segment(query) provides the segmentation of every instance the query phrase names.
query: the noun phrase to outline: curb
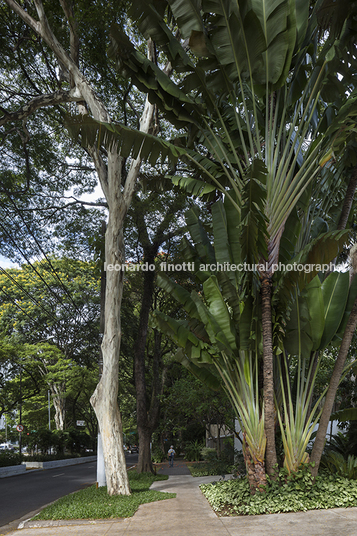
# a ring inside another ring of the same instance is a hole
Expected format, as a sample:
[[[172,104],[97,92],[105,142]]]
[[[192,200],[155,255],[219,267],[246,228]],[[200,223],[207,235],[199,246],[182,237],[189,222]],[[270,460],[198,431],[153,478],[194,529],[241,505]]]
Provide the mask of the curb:
[[[0,467],[0,478],[4,478],[21,474],[24,474],[26,471],[26,467],[23,465],[12,465],[14,466]]]
[[[94,461],[97,459],[97,456],[90,456],[86,457],[78,458],[73,458],[62,460],[57,460],[45,462],[24,462],[20,465],[9,466],[5,467],[0,467],[0,478],[15,476],[21,474],[25,474],[27,470],[42,470],[54,468],[81,464]]]
[[[32,521],[29,519],[22,521],[17,527],[18,531],[25,528],[41,528],[62,527],[67,526],[96,525],[112,523],[126,522],[124,521],[132,518],[109,518],[107,519],[96,519],[90,520],[86,519],[64,520],[44,520]]]
[[[26,467],[26,469],[47,469],[81,464],[94,461],[97,459],[97,456],[86,456],[88,457],[72,458],[61,460],[56,460],[44,462],[22,462]]]

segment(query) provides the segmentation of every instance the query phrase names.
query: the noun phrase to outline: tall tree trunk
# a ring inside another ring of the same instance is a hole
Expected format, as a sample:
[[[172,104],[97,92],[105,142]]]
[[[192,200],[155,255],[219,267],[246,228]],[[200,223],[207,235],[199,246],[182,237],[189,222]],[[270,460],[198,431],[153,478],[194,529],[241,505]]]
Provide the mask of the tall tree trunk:
[[[131,495],[130,487],[127,475],[125,458],[123,446],[123,434],[121,418],[118,405],[119,356],[121,337],[121,327],[120,314],[123,289],[123,270],[118,270],[107,271],[106,284],[105,317],[105,330],[102,344],[103,366],[103,373],[94,393],[91,398],[91,403],[94,409],[98,420],[102,441],[105,465],[108,494]],[[126,207],[121,198],[119,175],[119,156],[112,153],[109,171],[111,169],[109,184],[112,192],[110,202],[109,219],[106,233],[105,256],[107,264],[122,265],[125,261],[123,233],[123,223],[126,213]],[[117,166],[114,165],[115,157],[118,162]]]
[[[155,271],[143,271],[144,286],[140,314],[138,334],[134,347],[134,369],[137,405],[137,423],[139,439],[139,458],[137,466],[137,472],[154,472],[151,459],[150,445],[153,432],[158,425],[160,406],[159,396],[160,386],[161,337],[157,331],[154,332],[154,344],[152,374],[151,401],[146,387],[145,368],[146,347],[148,330],[149,316],[153,301],[155,286]],[[156,229],[154,236],[150,238],[140,201],[134,197],[133,203],[136,210],[136,217],[139,239],[144,251],[144,261],[149,266],[154,264],[160,246],[170,238],[171,234],[169,230],[174,214],[184,206],[185,200],[182,196],[176,196],[174,200],[167,203],[165,215]]]
[[[331,378],[328,390],[326,396],[322,414],[319,422],[319,426],[311,455],[310,461],[315,464],[312,469],[312,473],[314,477],[317,475],[325,443],[327,430],[340,379],[348,353],[354,332],[355,332],[357,324],[357,299],[356,299],[350,314],[343,337],[339,352]]]
[[[146,387],[145,370],[145,354],[148,326],[149,316],[153,297],[154,287],[155,272],[151,271],[144,272],[144,285],[139,324],[139,330],[136,342],[134,348],[134,364],[137,410],[137,424],[139,440],[139,457],[137,467],[137,472],[154,472],[151,459],[150,445],[152,432],[150,428],[148,416]],[[144,258],[149,264],[153,262],[153,258]]]
[[[274,395],[273,358],[272,324],[271,301],[271,279],[269,275],[263,275],[261,287],[262,305],[262,324],[263,346],[263,363],[264,385],[264,413],[265,431],[267,440],[266,451],[266,468],[269,475],[273,475],[277,461],[275,441],[275,418]]]
[[[105,301],[105,327],[102,345],[103,365],[103,372],[101,380],[91,398],[91,403],[98,419],[102,440],[108,493],[111,495],[118,494],[130,495],[130,488],[126,470],[126,465],[123,444],[123,436],[121,418],[118,406],[118,399],[119,358],[121,337],[121,328],[120,315],[123,290],[123,274],[122,270],[107,271]],[[121,188],[122,178],[122,160],[114,146],[108,153],[107,174],[107,183],[103,178],[106,196],[109,207],[109,219],[105,239],[105,255],[106,265],[122,265],[125,261],[125,249],[123,233],[124,220],[132,199],[135,185],[141,165],[141,159],[140,155],[132,162],[125,183],[124,192]],[[140,131],[148,132],[152,120],[154,107],[147,99],[140,122]],[[97,159],[97,155],[93,147],[91,151],[99,177],[103,177],[102,161]]]

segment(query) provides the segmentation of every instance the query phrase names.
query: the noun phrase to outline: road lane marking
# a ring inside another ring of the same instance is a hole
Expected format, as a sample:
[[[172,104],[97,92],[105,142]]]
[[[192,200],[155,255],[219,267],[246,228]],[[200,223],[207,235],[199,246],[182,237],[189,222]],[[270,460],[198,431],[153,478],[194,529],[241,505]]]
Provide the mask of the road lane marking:
[[[62,474],[52,475],[53,478],[60,476],[65,475],[65,473],[60,473]]]

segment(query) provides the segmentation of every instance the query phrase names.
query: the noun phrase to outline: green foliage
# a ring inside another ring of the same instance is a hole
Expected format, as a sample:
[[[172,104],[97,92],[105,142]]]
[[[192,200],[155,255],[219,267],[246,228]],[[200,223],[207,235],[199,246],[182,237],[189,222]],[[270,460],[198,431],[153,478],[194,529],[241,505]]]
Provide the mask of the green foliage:
[[[171,437],[177,453],[179,449],[186,453],[186,446],[197,441],[202,448],[207,428],[212,423],[229,424],[232,428],[232,419],[233,413],[229,401],[223,392],[213,392],[205,385],[197,379],[188,371],[175,362],[171,362],[168,369],[164,394],[162,398],[162,406],[166,410],[159,432],[171,442]]]
[[[199,461],[201,458],[201,453],[203,446],[202,442],[198,440],[194,440],[196,441],[191,441],[186,443],[185,448],[185,459],[189,461]]]
[[[163,475],[157,476],[147,473],[143,473],[139,474],[135,472],[129,471],[128,475],[132,493],[130,496],[108,496],[106,487],[101,487],[97,489],[93,486],[62,498],[44,509],[32,519],[54,520],[57,519],[94,519],[109,518],[128,517],[133,516],[140,504],[177,497],[175,493],[165,493],[149,489],[152,483],[159,480],[165,480],[168,478]]]
[[[0,451],[0,467],[6,467],[16,465],[20,465],[23,459],[21,455],[17,453],[7,450],[4,450]]]
[[[322,473],[317,476],[314,485],[309,467],[305,466],[289,477],[286,470],[280,470],[278,478],[274,481],[270,480],[265,493],[257,493],[251,497],[247,478],[217,482],[199,486],[215,511],[231,515],[252,515],[272,513],[292,512],[343,507],[357,507],[357,481],[349,480],[338,475],[333,475],[326,473]]]
[[[46,455],[50,448],[55,450],[56,455],[61,459],[64,455],[65,450],[71,454],[71,456],[76,455],[83,454],[84,449],[92,446],[92,439],[85,431],[72,428],[65,430],[55,430],[51,431],[46,428],[39,428],[38,430],[29,432],[29,435],[23,435],[23,444],[28,446],[31,450],[39,452]]]
[[[324,454],[321,460],[321,465],[329,470],[329,472],[337,474],[350,480],[352,479],[357,480],[357,457],[348,454],[347,461],[341,453],[331,450]]]
[[[210,460],[212,457],[216,456],[216,448],[204,447],[201,450],[201,455],[203,460],[206,461]]]
[[[208,468],[206,463],[196,463],[190,466],[189,464],[188,468],[192,476],[195,477],[214,476],[219,474],[221,473],[217,473],[215,468],[211,470],[214,472],[210,472]]]
[[[305,369],[307,368],[306,359],[301,359],[299,355],[295,380],[294,379],[295,400],[293,400],[292,392],[288,372],[286,367],[286,388],[284,385],[283,374],[279,361],[280,386],[282,395],[284,412],[284,420],[283,422],[282,410],[277,403],[277,412],[284,452],[284,466],[290,473],[296,471],[300,465],[308,462],[309,458],[308,454],[306,450],[315,426],[320,415],[318,407],[322,397],[320,397],[310,409],[310,404],[317,371],[313,374],[310,366],[307,375],[305,379]]]
[[[216,456],[205,462],[193,465],[188,467],[193,477],[209,476],[214,475],[224,475],[229,474],[233,472],[232,464],[230,464],[223,460],[218,459]]]
[[[333,450],[339,452],[345,456],[348,456],[349,454],[353,455],[357,457],[357,431],[353,420],[349,425],[346,433],[339,432],[333,436],[328,446],[328,450]]]
[[[86,448],[91,446],[91,439],[89,435],[82,430],[79,430],[75,428],[72,428],[67,431],[68,435],[65,439],[65,444],[71,453],[75,453],[79,454]]]
[[[153,463],[160,463],[166,459],[166,454],[158,447],[157,447],[153,449],[152,452],[151,458]]]
[[[31,449],[35,448],[39,451],[44,454],[48,452],[52,445],[52,432],[46,428],[42,428],[35,432],[31,432],[29,436],[24,436],[23,444],[28,444]]]
[[[64,454],[43,454],[39,453],[31,455],[26,456],[26,461],[33,462],[46,462],[60,460],[64,460],[76,458],[80,458],[93,455],[93,452],[85,453],[86,452],[80,454],[70,454],[72,453]]]
[[[204,460],[205,461],[188,467],[193,477],[196,477],[214,475],[239,474],[245,474],[245,466],[242,454],[237,452],[234,456],[234,449],[230,445],[226,445],[218,458],[216,449],[205,447],[201,450],[201,455]],[[232,463],[235,456],[236,462]]]

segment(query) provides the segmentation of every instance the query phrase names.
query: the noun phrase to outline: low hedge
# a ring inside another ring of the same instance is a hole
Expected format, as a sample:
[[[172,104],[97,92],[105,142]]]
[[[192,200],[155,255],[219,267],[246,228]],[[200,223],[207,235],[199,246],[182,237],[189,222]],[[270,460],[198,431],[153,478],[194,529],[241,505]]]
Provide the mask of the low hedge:
[[[18,453],[8,450],[4,450],[0,451],[0,467],[6,467],[16,465],[21,465],[22,460],[22,456]]]

